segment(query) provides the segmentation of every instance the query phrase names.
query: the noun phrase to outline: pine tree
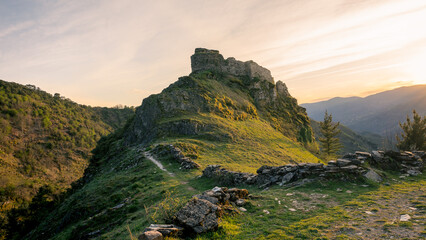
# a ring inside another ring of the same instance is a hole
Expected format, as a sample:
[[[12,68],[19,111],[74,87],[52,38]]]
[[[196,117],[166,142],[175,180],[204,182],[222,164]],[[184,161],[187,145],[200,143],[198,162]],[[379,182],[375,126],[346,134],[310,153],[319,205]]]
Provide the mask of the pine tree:
[[[397,135],[396,137],[398,142],[397,147],[401,150],[409,150],[407,151],[417,150],[426,151],[426,116],[421,117],[414,109],[413,111],[413,119],[412,121],[408,115],[407,116],[406,122],[402,123],[400,122],[399,124],[402,130],[401,137]]]
[[[341,146],[339,139],[335,137],[341,132],[338,128],[338,127],[340,123],[339,122],[335,123],[332,122],[332,114],[328,114],[327,110],[326,112],[325,110],[324,121],[319,123],[321,128],[320,130],[323,136],[323,138],[318,139],[321,143],[321,151],[327,156],[325,157],[329,157],[335,154],[341,149],[342,145]]]

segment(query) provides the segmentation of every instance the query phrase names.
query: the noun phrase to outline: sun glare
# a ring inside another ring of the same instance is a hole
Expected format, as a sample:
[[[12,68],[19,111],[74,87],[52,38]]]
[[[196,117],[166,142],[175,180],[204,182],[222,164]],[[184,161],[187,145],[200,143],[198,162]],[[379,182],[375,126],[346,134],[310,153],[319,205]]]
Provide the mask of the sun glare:
[[[411,77],[414,78],[409,80],[411,80],[416,84],[426,84],[426,48],[421,51],[412,55],[412,56],[408,58],[406,62],[403,65],[403,71]]]

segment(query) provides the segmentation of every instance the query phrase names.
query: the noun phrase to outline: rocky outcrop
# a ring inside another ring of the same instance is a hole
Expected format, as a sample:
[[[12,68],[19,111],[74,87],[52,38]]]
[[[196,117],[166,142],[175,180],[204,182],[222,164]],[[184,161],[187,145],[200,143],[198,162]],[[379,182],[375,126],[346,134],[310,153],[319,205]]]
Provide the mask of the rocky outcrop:
[[[193,198],[176,214],[176,218],[179,224],[188,228],[192,230],[197,233],[201,233],[216,229],[218,227],[221,208],[214,204],[209,201],[202,199]]]
[[[340,159],[330,161],[325,165],[321,163],[310,163],[290,164],[275,167],[271,166],[262,166],[257,171],[257,175],[248,173],[230,171],[218,165],[209,165],[203,172],[203,177],[214,178],[225,184],[235,185],[240,184],[257,185],[263,188],[272,185],[284,185],[297,180],[320,177],[338,177],[363,176],[371,180],[380,182],[383,179],[375,171],[367,167],[364,163],[369,163],[369,165],[382,170],[397,170],[410,175],[419,175],[423,170],[423,162],[426,157],[425,152],[387,152],[373,151],[373,153],[361,152],[356,152],[352,154],[346,154]]]
[[[185,234],[197,234],[215,230],[219,225],[220,221],[220,217],[227,213],[237,213],[241,212],[235,208],[240,207],[239,209],[247,211],[241,207],[247,203],[250,196],[248,191],[244,189],[233,188],[229,189],[225,187],[214,187],[213,189],[205,191],[201,194],[194,195],[190,201],[175,214],[174,220],[176,224],[152,224],[144,230],[144,233],[140,235],[138,239],[161,239],[169,237],[180,237]]]
[[[185,156],[179,148],[174,146],[171,144],[165,145],[159,144],[151,151],[155,154],[162,157],[169,156],[173,159],[180,163],[181,167],[181,169],[189,169],[200,168],[200,165],[195,162],[191,159]]]
[[[225,187],[216,187],[201,194],[195,195],[176,215],[176,219],[179,224],[196,233],[201,233],[214,230],[218,227],[220,217],[225,211],[234,212],[239,212],[232,206],[243,206],[247,201],[249,194],[247,190],[234,188],[229,189]]]
[[[274,84],[274,80],[269,70],[263,67],[252,61],[243,62],[231,57],[225,60],[223,56],[216,50],[211,50],[203,48],[196,48],[194,55],[191,56],[191,64],[192,72],[194,73],[206,70],[219,72],[236,76],[247,76],[251,79],[258,78],[262,80],[265,80],[273,84]]]

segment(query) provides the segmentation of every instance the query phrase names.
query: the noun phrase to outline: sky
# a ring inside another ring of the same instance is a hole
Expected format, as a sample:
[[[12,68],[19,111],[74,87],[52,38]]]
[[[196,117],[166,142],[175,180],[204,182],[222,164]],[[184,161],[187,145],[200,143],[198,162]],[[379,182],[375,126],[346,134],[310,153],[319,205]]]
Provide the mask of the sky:
[[[362,96],[402,86],[417,84],[426,84],[426,0],[257,0],[107,0],[52,1],[48,0],[0,0],[0,79],[18,83],[35,85],[50,93],[58,93],[79,103],[94,106],[113,106],[118,105],[139,106],[145,97],[159,92],[182,76],[190,74],[190,58],[195,48],[200,47],[219,50],[224,57],[233,57],[243,61],[252,60],[271,70],[275,81],[281,80],[287,85],[292,96],[296,97],[299,103],[314,102],[335,97]]]

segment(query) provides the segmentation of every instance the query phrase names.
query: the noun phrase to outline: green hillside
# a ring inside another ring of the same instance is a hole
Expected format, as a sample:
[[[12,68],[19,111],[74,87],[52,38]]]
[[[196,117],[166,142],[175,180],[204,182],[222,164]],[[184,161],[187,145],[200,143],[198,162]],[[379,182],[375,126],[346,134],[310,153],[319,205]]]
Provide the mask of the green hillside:
[[[123,126],[129,117],[134,114],[134,108],[94,108],[78,104],[57,94],[53,96],[31,85],[25,86],[0,80],[0,199],[1,205],[0,216],[2,224],[7,222],[6,213],[15,208],[25,207],[41,186],[47,185],[51,191],[56,193],[64,191],[74,181],[80,178],[88,164],[91,152],[100,138]]]

